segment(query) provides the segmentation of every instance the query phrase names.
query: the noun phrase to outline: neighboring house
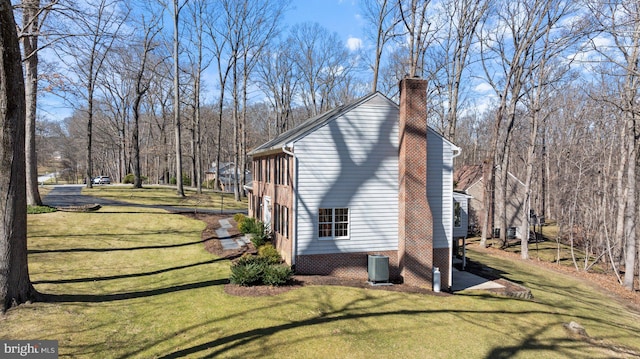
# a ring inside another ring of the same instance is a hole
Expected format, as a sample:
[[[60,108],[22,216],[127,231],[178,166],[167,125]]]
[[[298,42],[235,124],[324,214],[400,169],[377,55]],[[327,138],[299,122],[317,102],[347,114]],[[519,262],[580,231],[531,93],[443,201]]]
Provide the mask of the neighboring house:
[[[451,287],[453,227],[453,158],[461,150],[426,125],[426,81],[413,78],[401,80],[400,106],[378,92],[309,119],[301,125],[252,150],[254,176],[249,197],[249,215],[263,220],[273,232],[276,246],[287,263],[294,266],[297,273],[338,276],[367,279],[367,254],[381,254],[389,257],[389,272],[391,279],[402,279],[406,284],[431,287],[434,266],[441,270],[441,288]]]
[[[472,165],[470,166],[463,166],[454,172],[454,185],[456,191],[461,191],[471,196],[469,203],[469,231],[473,233],[480,233],[484,219],[483,211],[484,205],[484,187],[483,170],[482,165]],[[509,237],[522,239],[521,227],[524,210],[525,188],[524,184],[512,174],[508,171],[507,188],[507,198],[506,202],[499,198],[495,198],[496,208],[495,214],[499,214],[502,203],[506,203],[507,215],[507,225]],[[499,224],[496,217],[489,226],[494,230]],[[502,174],[502,171],[498,168],[496,171],[496,183]],[[500,196],[499,191],[495,191],[496,196]]]
[[[231,189],[235,179],[236,173],[235,174],[236,168],[235,163],[231,162],[221,162],[219,168],[220,166],[220,181],[222,186],[228,190]],[[205,171],[205,181],[210,181],[216,178],[217,171],[215,161],[209,170]],[[249,183],[252,181],[251,172],[247,170],[245,173],[246,182]]]
[[[473,197],[465,193],[454,191],[453,194],[453,239],[466,238],[469,233],[469,202]]]

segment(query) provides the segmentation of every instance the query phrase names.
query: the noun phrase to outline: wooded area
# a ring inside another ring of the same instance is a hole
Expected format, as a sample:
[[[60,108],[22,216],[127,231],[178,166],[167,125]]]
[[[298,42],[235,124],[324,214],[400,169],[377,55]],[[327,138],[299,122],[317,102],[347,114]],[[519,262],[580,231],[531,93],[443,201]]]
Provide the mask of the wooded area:
[[[205,183],[204,174],[226,162],[237,163],[233,189],[239,201],[246,178],[247,150],[274,137],[310,117],[376,90],[397,100],[397,84],[404,76],[418,76],[428,79],[429,124],[463,149],[455,166],[485,164],[495,176],[495,167],[511,172],[524,183],[531,206],[521,212],[527,221],[531,212],[559,223],[559,238],[590,254],[583,263],[573,262],[578,269],[587,270],[596,262],[604,263],[625,287],[633,291],[639,264],[637,168],[640,139],[639,108],[640,4],[634,0],[613,1],[595,0],[361,0],[361,13],[369,36],[358,49],[348,48],[338,35],[314,22],[286,26],[283,20],[292,3],[280,0],[153,0],[132,2],[117,0],[26,0],[13,3],[18,22],[26,77],[28,202],[38,203],[35,152],[38,166],[58,171],[65,180],[90,182],[91,176],[108,175],[117,183],[133,173],[136,187],[146,183],[175,183],[178,195],[184,195],[182,185],[219,187],[219,183]],[[36,93],[55,94],[75,111],[71,117],[59,121],[49,113],[35,111]],[[486,181],[485,199],[506,188],[506,175],[502,182]],[[505,228],[506,214],[495,213],[496,227]],[[522,241],[522,257],[528,257],[526,241]],[[482,231],[483,241],[491,234],[488,225]]]

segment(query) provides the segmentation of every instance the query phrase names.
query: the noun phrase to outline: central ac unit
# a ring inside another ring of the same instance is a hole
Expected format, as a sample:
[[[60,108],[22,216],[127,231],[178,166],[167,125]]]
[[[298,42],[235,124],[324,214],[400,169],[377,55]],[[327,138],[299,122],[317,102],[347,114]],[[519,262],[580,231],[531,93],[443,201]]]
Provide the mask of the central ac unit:
[[[382,255],[368,255],[368,278],[369,282],[375,283],[380,282],[389,282],[389,257]]]

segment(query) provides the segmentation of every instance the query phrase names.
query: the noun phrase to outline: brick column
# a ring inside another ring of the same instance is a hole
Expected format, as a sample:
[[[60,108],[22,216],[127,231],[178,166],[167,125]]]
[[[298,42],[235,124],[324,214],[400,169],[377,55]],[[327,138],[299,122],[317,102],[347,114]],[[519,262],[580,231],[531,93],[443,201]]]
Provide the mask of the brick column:
[[[404,282],[410,285],[426,287],[432,287],[433,247],[433,220],[427,197],[427,109],[426,92],[427,84],[426,80],[415,78],[404,78],[400,83],[399,155],[399,245],[398,250],[399,262]]]

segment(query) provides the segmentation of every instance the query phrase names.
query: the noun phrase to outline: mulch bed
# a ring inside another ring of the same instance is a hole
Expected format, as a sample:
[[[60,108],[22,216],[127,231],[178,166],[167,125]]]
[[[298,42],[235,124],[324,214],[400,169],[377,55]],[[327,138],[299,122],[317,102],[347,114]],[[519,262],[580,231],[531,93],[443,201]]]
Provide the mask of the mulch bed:
[[[290,285],[276,287],[264,286],[242,287],[230,283],[225,285],[225,292],[231,295],[242,296],[269,296],[276,295],[305,286],[314,285],[330,285],[354,287],[375,290],[382,290],[443,296],[447,296],[452,294],[443,292],[437,293],[427,289],[400,284],[395,284],[391,286],[372,286],[367,281],[326,276],[304,276],[296,275]],[[600,288],[625,305],[640,312],[640,293],[627,291],[611,276],[600,274],[577,271],[573,268],[541,261],[531,260],[526,262],[536,265],[572,275]],[[182,213],[183,215],[206,222],[206,227],[202,234],[202,238],[205,249],[216,256],[232,259],[237,258],[246,253],[255,253],[255,249],[250,245],[246,248],[230,251],[223,250],[215,231],[220,227],[219,219],[229,219],[229,215]],[[489,290],[491,293],[525,299],[530,299],[530,292],[527,288],[500,277],[495,273],[479,264],[468,262],[467,270],[473,273],[495,281],[505,287]],[[477,245],[474,249],[501,256],[506,256],[518,260],[520,255],[495,248],[481,248]],[[231,236],[240,236],[234,221],[231,220],[233,227],[228,230]]]

